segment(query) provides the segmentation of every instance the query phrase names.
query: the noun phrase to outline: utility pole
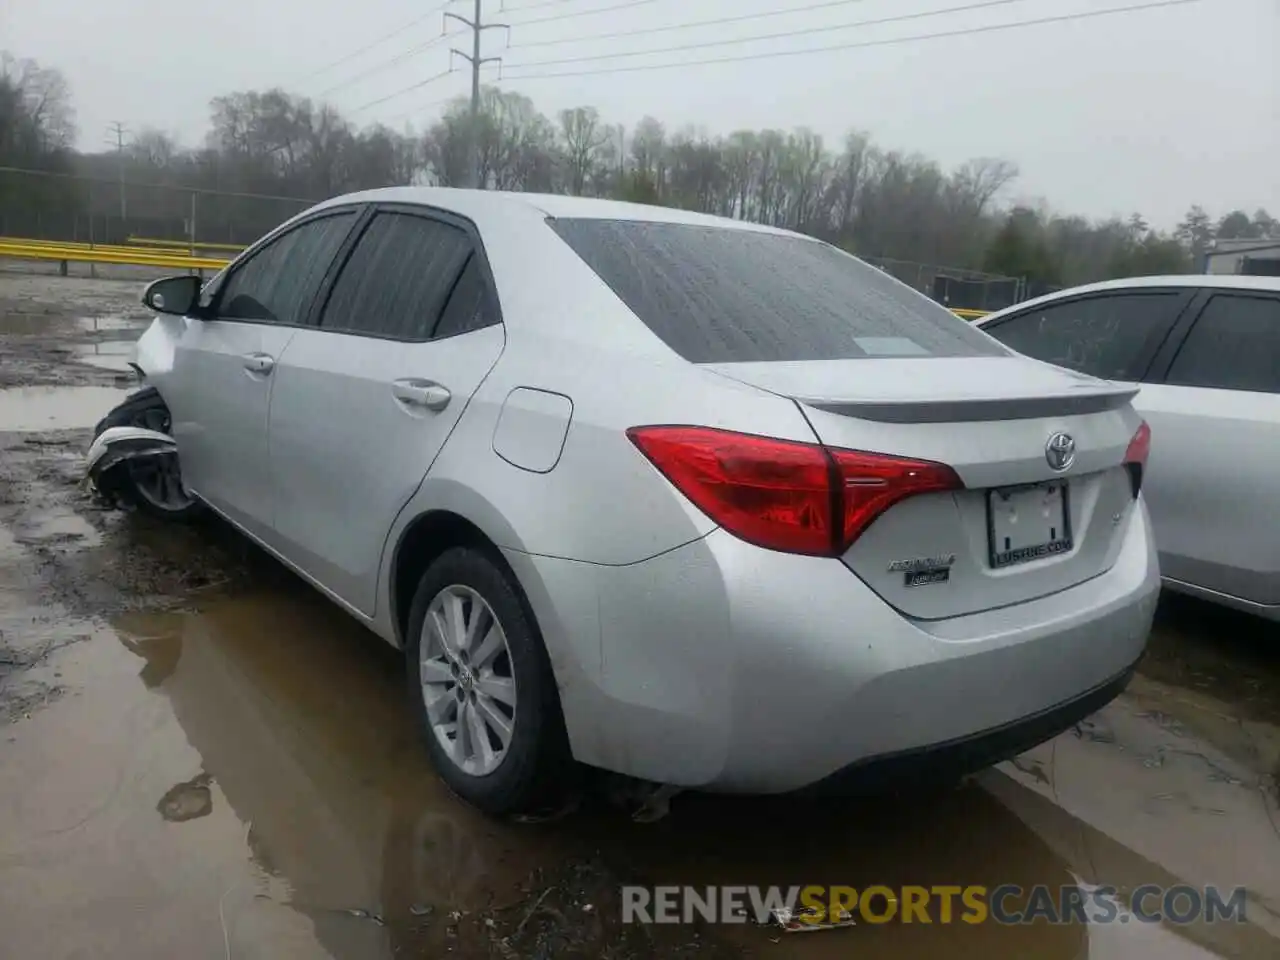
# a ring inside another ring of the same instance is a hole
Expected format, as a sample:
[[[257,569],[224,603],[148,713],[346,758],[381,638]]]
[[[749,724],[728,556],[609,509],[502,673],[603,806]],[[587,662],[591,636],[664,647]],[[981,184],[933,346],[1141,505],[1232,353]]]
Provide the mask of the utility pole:
[[[475,188],[483,189],[480,175],[479,150],[480,69],[483,64],[489,62],[501,62],[502,57],[481,57],[481,35],[483,30],[496,28],[511,29],[505,24],[482,24],[482,0],[474,0],[474,19],[470,20],[452,12],[446,12],[443,17],[456,19],[472,30],[472,52],[468,54],[455,48],[450,49],[451,55],[456,54],[470,63],[472,76],[470,109],[468,127],[468,160],[470,185]]]
[[[119,121],[115,121],[108,125],[110,130],[115,136],[114,144],[117,150],[118,166],[120,212],[122,227],[127,218],[126,192],[125,188],[124,149],[125,137],[128,132],[127,127]]]

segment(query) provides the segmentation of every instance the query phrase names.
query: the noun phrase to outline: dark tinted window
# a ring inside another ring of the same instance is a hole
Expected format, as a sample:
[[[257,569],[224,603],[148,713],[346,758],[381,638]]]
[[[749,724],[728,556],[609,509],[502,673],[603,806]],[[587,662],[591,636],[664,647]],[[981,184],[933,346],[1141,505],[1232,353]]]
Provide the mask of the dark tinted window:
[[[406,340],[426,340],[471,250],[470,238],[463,229],[426,217],[388,212],[377,214],[359,240],[337,280],[324,311],[322,325],[325,329],[361,333]]]
[[[1176,293],[1127,293],[1099,296],[1041,307],[986,328],[987,332],[1014,350],[1034,358],[1096,377],[1121,380],[1139,380],[1145,372],[1145,365],[1175,320],[1182,297]]]
[[[498,315],[479,259],[474,253],[468,261],[451,294],[433,334],[434,338],[444,338],[483,328],[498,323]]]
[[[1180,348],[1166,377],[1167,382],[1173,384],[1261,392],[1280,393],[1280,299],[1220,294],[1211,299]]]
[[[347,212],[310,221],[286,233],[252,256],[230,276],[220,296],[218,312],[221,317],[290,324],[303,322],[311,300],[323,279],[325,273],[352,224],[355,212]]]
[[[755,231],[654,222],[560,219],[548,223],[652,331],[685,359],[695,362],[787,361],[886,356],[962,356],[999,355],[1004,351],[953,314],[871,266],[817,241]]]

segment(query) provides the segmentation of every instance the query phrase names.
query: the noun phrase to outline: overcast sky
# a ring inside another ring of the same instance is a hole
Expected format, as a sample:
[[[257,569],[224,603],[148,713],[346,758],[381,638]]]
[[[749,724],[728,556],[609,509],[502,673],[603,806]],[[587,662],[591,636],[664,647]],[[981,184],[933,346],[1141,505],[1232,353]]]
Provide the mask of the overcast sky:
[[[893,43],[883,41],[1139,4],[1153,0],[1008,0],[976,9],[876,24],[866,22],[979,4],[971,0],[825,0],[749,0],[483,0],[485,20],[509,23],[513,29],[485,31],[484,55],[504,57],[507,76],[592,71],[585,75],[502,80],[502,86],[528,94],[545,113],[586,103],[598,107],[607,121],[632,127],[647,112],[673,128],[694,123],[716,134],[742,128],[811,126],[837,148],[846,129],[865,129],[881,147],[921,152],[949,167],[974,156],[997,156],[1017,162],[1022,174],[1004,200],[1045,199],[1055,210],[1102,216],[1140,211],[1158,226],[1171,226],[1192,202],[1215,214],[1263,206],[1280,217],[1280,0],[1213,0],[1028,27]],[[453,72],[414,91],[397,92],[450,68],[449,45],[470,49],[465,28],[451,20],[449,40],[409,53],[441,33],[440,0],[226,0],[198,4],[155,0],[0,0],[0,48],[62,70],[72,85],[83,149],[101,149],[110,121],[165,130],[193,145],[206,131],[209,99],[219,93],[276,86],[330,101],[356,122],[424,123],[443,100],[469,91],[467,65],[454,57]],[[693,45],[695,49],[522,68],[524,64]],[[694,62],[838,45],[842,50],[713,64]],[[778,11],[782,14],[724,24],[649,32],[654,28]],[[813,32],[787,38],[744,42],[744,38],[804,30]],[[470,16],[474,0],[457,0],[446,8]],[[672,69],[622,71],[617,68],[671,63]],[[497,66],[485,66],[486,83],[497,81]],[[390,36],[336,66],[328,65]]]

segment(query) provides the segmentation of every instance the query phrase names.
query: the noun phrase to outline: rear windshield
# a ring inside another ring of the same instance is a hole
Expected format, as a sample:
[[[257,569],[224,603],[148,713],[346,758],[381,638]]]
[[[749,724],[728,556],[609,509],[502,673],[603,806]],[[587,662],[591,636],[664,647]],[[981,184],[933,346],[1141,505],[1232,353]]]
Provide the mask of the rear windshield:
[[[945,309],[878,270],[826,244],[804,238],[718,227],[623,220],[549,219],[550,226],[657,336],[686,360],[699,363],[818,360],[875,357],[955,357],[1005,355],[1005,349]]]

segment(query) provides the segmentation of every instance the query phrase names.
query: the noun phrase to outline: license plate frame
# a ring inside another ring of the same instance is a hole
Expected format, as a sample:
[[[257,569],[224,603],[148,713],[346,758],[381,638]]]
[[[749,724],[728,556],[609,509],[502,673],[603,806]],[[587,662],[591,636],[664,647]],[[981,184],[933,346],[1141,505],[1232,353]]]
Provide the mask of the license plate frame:
[[[1063,479],[988,489],[986,496],[989,567],[1000,570],[1068,553],[1075,547],[1071,522],[1070,483]],[[1033,515],[1037,510],[1050,512],[1050,518],[1038,518],[1041,525],[1030,529],[1044,531],[1044,535],[1018,536],[1013,532],[1009,514],[1023,511]]]

